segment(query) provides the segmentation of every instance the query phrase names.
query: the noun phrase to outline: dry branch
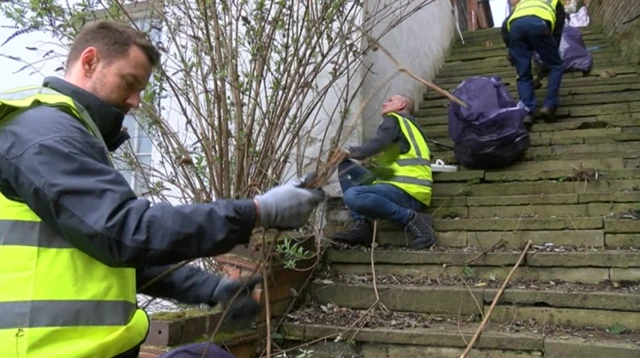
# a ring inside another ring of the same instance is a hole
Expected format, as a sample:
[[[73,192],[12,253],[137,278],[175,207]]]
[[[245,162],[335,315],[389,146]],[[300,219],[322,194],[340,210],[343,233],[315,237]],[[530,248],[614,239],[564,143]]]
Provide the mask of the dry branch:
[[[492,303],[490,307],[479,326],[471,340],[463,353],[460,358],[466,358],[470,351],[482,332],[492,313],[500,297],[504,291],[512,276],[520,265],[524,259],[532,244],[532,240],[529,240],[518,260],[508,275],[493,299]]]

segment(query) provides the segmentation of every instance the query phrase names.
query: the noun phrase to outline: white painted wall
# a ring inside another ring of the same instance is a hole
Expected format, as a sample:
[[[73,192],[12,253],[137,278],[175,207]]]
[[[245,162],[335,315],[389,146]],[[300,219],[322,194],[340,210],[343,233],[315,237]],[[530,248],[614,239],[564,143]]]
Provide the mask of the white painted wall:
[[[388,33],[380,40],[380,44],[394,55],[398,61],[418,76],[426,80],[432,80],[444,62],[445,55],[454,34],[455,25],[449,0],[438,0],[420,10],[410,18]],[[363,138],[370,138],[374,136],[377,126],[381,123],[380,108],[385,99],[394,94],[404,94],[413,98],[417,105],[422,99],[423,94],[426,90],[425,86],[403,73],[397,75],[393,80],[379,89],[365,108],[363,119]],[[377,88],[387,75],[396,69],[396,65],[380,51],[369,53],[365,60],[365,66],[371,68],[371,72],[367,74],[363,88],[363,92],[367,94]],[[386,26],[387,22],[381,22],[374,30],[373,35],[377,37],[382,29]],[[394,0],[372,0],[369,5],[374,7],[379,3],[388,3]]]
[[[390,83],[378,89],[366,106],[361,118],[354,118],[355,112],[367,95],[376,89],[389,72],[395,70],[395,65],[382,51],[368,52],[360,71],[352,73],[350,84],[346,79],[339,80],[317,113],[318,119],[300,151],[293,154],[285,178],[293,177],[297,169],[303,167],[303,171],[309,170],[309,164],[314,162],[321,155],[320,151],[321,139],[328,127],[329,140],[336,131],[338,112],[333,111],[338,104],[344,89],[348,86],[351,97],[361,81],[364,81],[361,91],[355,95],[355,99],[348,111],[349,115],[348,123],[357,123],[357,128],[348,139],[347,145],[358,144],[373,135],[381,119],[379,112],[380,106],[389,95],[396,93],[403,93],[412,96],[417,104],[421,99],[426,87],[405,74],[398,74]],[[422,9],[384,36],[379,42],[388,50],[405,66],[424,79],[432,80],[443,62],[446,51],[454,34],[454,23],[449,0],[437,0]],[[38,59],[41,53],[25,50],[25,43],[34,43],[46,50],[55,48],[62,57],[44,62],[39,73],[31,74],[29,70],[14,74],[8,72],[17,70],[22,66],[14,61],[0,57],[0,65],[5,71],[4,80],[0,85],[0,90],[12,88],[19,85],[40,83],[45,75],[55,75],[54,69],[61,65],[66,49],[58,44],[46,34],[36,33],[23,36],[21,40],[11,42],[0,48],[0,53],[23,57],[28,63]],[[186,142],[192,142],[194,138],[185,127],[186,117],[178,111],[175,98],[169,97],[162,100],[163,115],[182,139]],[[399,6],[406,6],[406,1],[380,0],[368,0],[368,9],[375,9],[394,2]],[[378,22],[372,34],[377,37],[395,18],[390,18]],[[331,183],[326,189],[330,195],[340,195],[335,175]],[[162,166],[160,153],[154,149],[153,162],[155,167],[167,171],[167,166]],[[316,84],[321,86],[329,81],[329,74],[325,72],[315,79]],[[178,47],[172,44],[165,38],[163,42],[168,45],[170,54],[164,56],[175,56]],[[13,31],[9,29],[0,28],[0,40],[5,40]],[[5,25],[9,24],[8,19],[0,19],[0,24]],[[411,3],[403,12],[411,11]],[[324,149],[328,148],[328,143],[324,143]]]

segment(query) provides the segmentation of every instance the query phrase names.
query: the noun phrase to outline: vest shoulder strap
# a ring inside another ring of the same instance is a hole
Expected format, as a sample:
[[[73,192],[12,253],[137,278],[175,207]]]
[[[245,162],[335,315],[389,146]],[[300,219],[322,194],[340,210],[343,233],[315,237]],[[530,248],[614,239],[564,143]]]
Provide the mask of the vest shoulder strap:
[[[11,117],[11,114],[21,109],[25,109],[37,106],[42,104],[56,107],[70,114],[80,121],[89,131],[93,135],[99,139],[106,146],[103,138],[97,126],[84,107],[83,107],[72,98],[47,87],[39,86],[29,86],[15,89],[0,93],[0,122]]]

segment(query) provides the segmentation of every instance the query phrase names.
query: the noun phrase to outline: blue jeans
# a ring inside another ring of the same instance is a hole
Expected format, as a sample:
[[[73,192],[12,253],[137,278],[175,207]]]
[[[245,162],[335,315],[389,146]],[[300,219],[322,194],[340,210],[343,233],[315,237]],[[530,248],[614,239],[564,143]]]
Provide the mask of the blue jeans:
[[[414,198],[398,187],[388,184],[372,184],[374,177],[370,171],[351,160],[346,160],[339,164],[338,173],[339,180],[343,194],[343,200],[345,204],[350,210],[350,215],[354,220],[375,219],[391,220],[403,225],[407,225],[411,218],[412,212],[417,212],[421,211],[426,207],[423,203]]]
[[[526,16],[514,20],[511,24],[509,46],[509,51],[518,75],[517,88],[520,99],[530,112],[534,111],[537,105],[537,100],[533,88],[532,59],[533,51],[537,52],[549,71],[547,95],[544,102],[544,107],[557,108],[559,100],[559,90],[563,74],[563,68],[557,40],[553,36],[545,21],[538,17],[532,16]]]

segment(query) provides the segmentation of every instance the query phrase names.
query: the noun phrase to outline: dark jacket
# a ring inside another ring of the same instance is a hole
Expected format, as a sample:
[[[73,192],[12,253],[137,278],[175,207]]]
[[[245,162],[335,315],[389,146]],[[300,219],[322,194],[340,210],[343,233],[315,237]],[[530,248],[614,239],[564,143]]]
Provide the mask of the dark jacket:
[[[561,39],[565,22],[566,15],[564,6],[562,1],[558,1],[556,8],[556,22],[554,30],[553,35],[557,42],[558,46],[559,46]],[[509,47],[509,32],[507,28],[508,22],[512,14],[506,17],[502,24],[501,31],[502,38],[504,43],[507,48]],[[548,27],[551,28],[551,23],[547,22]]]
[[[0,126],[0,191],[7,197],[23,201],[49,226],[61,234],[75,247],[103,263],[111,266],[136,268],[138,288],[174,264],[184,260],[222,254],[239,244],[248,242],[256,220],[256,209],[252,200],[218,200],[212,203],[174,206],[166,203],[152,204],[147,200],[136,196],[123,176],[109,164],[108,152],[100,141],[89,133],[79,120],[53,107],[39,106],[27,110]],[[140,293],[158,297],[175,299],[185,303],[210,303],[210,296],[219,283],[220,277],[187,265],[167,275]],[[93,95],[59,78],[45,78],[44,85],[71,97],[86,109],[97,125],[112,150],[128,138],[120,135],[124,115]],[[129,356],[137,357],[137,350]]]
[[[409,141],[402,132],[397,119],[392,116],[384,116],[382,122],[377,129],[376,136],[360,146],[352,146],[348,148],[352,158],[359,160],[363,160],[373,156],[383,151],[388,146],[397,142],[401,154],[407,153],[410,149]],[[411,121],[418,128],[424,139],[426,141],[427,137],[417,124],[414,118],[407,114],[400,114]]]

